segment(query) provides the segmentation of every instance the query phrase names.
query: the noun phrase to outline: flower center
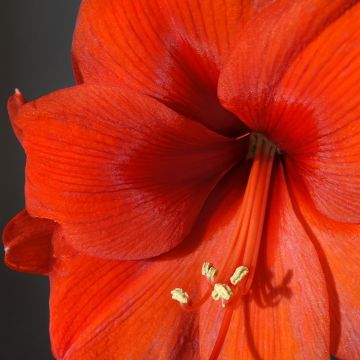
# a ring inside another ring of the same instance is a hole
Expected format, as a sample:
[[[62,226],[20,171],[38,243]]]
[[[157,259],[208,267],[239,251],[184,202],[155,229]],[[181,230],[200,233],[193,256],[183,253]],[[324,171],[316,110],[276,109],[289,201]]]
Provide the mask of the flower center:
[[[210,358],[215,360],[220,352],[230,321],[233,309],[237,306],[241,297],[247,293],[251,287],[253,280],[257,263],[264,223],[273,165],[275,154],[278,150],[275,145],[262,135],[258,133],[251,133],[250,138],[250,143],[248,155],[248,159],[253,159],[252,165],[238,217],[229,240],[231,241],[228,257],[224,259],[221,271],[209,262],[204,263],[201,274],[208,279],[209,289],[197,302],[192,301],[188,294],[183,289],[177,288],[172,291],[173,299],[179,301],[185,311],[191,311],[200,307],[210,296],[215,301],[220,300],[221,304],[225,309],[224,319]]]

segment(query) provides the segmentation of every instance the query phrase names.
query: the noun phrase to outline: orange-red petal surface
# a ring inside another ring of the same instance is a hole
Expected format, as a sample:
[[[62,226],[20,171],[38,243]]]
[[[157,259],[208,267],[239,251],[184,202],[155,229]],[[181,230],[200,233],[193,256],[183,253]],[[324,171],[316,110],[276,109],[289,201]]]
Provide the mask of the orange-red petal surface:
[[[330,218],[345,222],[360,222],[360,106],[360,4],[357,4],[329,27],[296,59],[282,80],[276,93],[277,102],[272,109],[273,115],[269,121],[276,126],[275,132],[283,132],[283,137],[292,140],[288,150],[290,157],[288,164],[292,176],[301,176],[318,210]]]
[[[15,270],[19,271],[43,274],[47,274],[51,266],[52,250],[51,245],[51,241],[56,224],[52,220],[32,218],[24,209],[10,221],[5,228],[3,235],[3,240],[5,251],[5,261],[6,265]]]
[[[56,262],[51,275],[51,296],[50,300],[52,348],[57,359],[123,359],[128,358],[139,359],[145,356],[161,359],[174,359],[180,354],[184,353],[191,359],[195,359],[197,349],[191,338],[196,339],[196,326],[194,314],[182,312],[177,304],[171,300],[169,282],[176,273],[176,265],[169,268],[173,271],[167,275],[166,269],[161,264],[140,262],[122,262],[78,255],[64,255],[64,250],[61,250],[63,255]]]
[[[229,239],[236,216],[236,210],[241,202],[243,185],[240,179],[243,170],[239,169],[228,176],[208,201],[202,213],[201,220],[189,237],[180,247],[167,255],[150,261],[136,262],[118,262],[82,256],[70,250],[64,242],[56,242],[55,251],[57,258],[51,276],[51,327],[53,351],[61,359],[125,358],[142,358],[145,353],[148,358],[171,359],[190,359],[208,358],[215,343],[224,311],[220,304],[210,300],[200,309],[200,313],[182,311],[178,304],[170,299],[170,290],[177,286],[187,290],[195,303],[205,290],[204,281],[201,276],[201,265],[205,260],[221,265],[229,251]],[[329,359],[329,310],[324,275],[315,249],[293,212],[281,171],[278,169],[271,197],[271,212],[253,290],[245,299],[244,304],[234,311],[229,330],[220,359],[285,359],[303,357],[321,359]]]
[[[243,303],[234,310],[225,342],[219,359],[238,360],[257,359],[270,360],[277,359],[281,360],[296,359],[322,359],[326,360],[330,359],[329,338],[329,314],[327,292],[324,274],[320,264],[316,250],[293,211],[281,168],[278,163],[275,170],[269,204],[269,215],[265,229],[259,257],[259,261],[251,291],[243,299]],[[200,337],[206,337],[214,326],[219,328],[224,312],[215,314],[217,304],[213,304],[201,310],[200,327]],[[205,352],[209,355],[212,349],[210,346]]]
[[[219,96],[224,106],[234,113],[253,130],[266,133],[270,130],[267,118],[267,111],[274,100],[274,93],[278,84],[288,68],[295,59],[297,55],[329,25],[345,12],[355,1],[349,0],[337,0],[329,2],[325,0],[317,0],[281,1],[276,1],[253,17],[249,21],[238,36],[236,46],[221,73],[219,81]]]
[[[83,85],[78,87],[58,92],[28,104],[22,108],[15,120],[16,125],[23,131],[23,143],[27,156],[26,185],[26,206],[31,215],[55,220],[61,224],[65,235],[75,248],[88,254],[115,259],[138,259],[157,255],[174,247],[189,233],[207,197],[224,173],[245,155],[247,148],[246,141],[229,139],[207,130],[204,126],[180,116],[154,99],[116,88],[109,88]]]
[[[358,119],[360,114],[359,78],[360,26],[360,6],[352,1],[312,1],[277,2],[263,11],[255,20],[249,22],[239,39],[239,43],[221,76],[220,85],[220,97],[227,108],[235,113],[252,129],[264,133],[288,155],[287,160],[294,171],[293,176],[302,176],[318,209],[329,217],[343,222],[360,222],[360,183],[358,174],[360,169],[360,131]]]
[[[360,226],[355,224],[345,224],[336,222],[327,218],[319,213],[314,207],[307,194],[306,190],[292,186],[296,190],[294,194],[298,205],[298,211],[310,235],[317,246],[320,259],[325,270],[326,280],[328,290],[330,305],[331,343],[331,353],[337,356],[341,359],[356,359],[360,357],[360,292],[358,284],[358,280],[360,276],[360,255],[358,250],[360,233]]]
[[[185,115],[203,122],[208,126],[224,133],[237,133],[243,129],[242,123],[221,107],[217,98],[217,85],[219,72],[233,42],[240,24],[267,1],[207,0],[203,1],[191,0],[163,0],[119,1],[85,0],[81,7],[74,39],[73,55],[75,72],[80,82],[116,85],[120,84],[138,89],[159,99]]]
[[[244,169],[241,168],[228,174],[208,200],[202,212],[200,219],[188,239],[167,255],[147,261],[123,262],[107,260],[81,255],[71,250],[61,238],[55,238],[55,262],[51,276],[51,329],[53,352],[60,359],[122,359],[126,358],[135,359],[145,358],[154,359],[200,359],[202,348],[210,346],[199,346],[199,340],[197,316],[195,312],[184,312],[176,301],[171,299],[170,291],[177,287],[183,287],[189,294],[193,302],[197,302],[207,287],[205,279],[201,274],[201,268],[204,261],[220,259],[228,244],[228,238],[237,208],[241,200],[244,187]],[[214,333],[212,329],[208,337],[200,340],[212,344]]]

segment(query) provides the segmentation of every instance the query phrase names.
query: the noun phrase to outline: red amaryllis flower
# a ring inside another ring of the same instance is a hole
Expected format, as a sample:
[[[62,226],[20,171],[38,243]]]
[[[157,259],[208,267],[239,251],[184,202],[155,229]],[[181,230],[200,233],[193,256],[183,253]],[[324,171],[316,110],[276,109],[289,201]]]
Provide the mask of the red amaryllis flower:
[[[360,212],[360,3],[342,0],[252,1],[226,0],[186,1],[166,0],[117,1],[85,0],[81,8],[72,52],[78,85],[26,104],[19,92],[10,99],[9,106],[13,126],[27,153],[26,186],[26,210],[15,217],[4,232],[7,264],[20,270],[49,274],[51,283],[51,331],[53,354],[59,359],[328,359],[331,353],[346,359],[360,358],[359,252],[358,247]]]

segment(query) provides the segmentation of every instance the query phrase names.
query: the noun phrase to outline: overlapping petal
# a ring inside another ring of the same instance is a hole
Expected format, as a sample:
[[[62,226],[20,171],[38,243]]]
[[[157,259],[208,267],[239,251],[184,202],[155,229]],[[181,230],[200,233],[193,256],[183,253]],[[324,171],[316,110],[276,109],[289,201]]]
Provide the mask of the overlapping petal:
[[[145,354],[150,358],[168,359],[185,358],[189,359],[208,358],[216,341],[224,310],[219,304],[210,300],[197,312],[184,312],[170,297],[170,289],[180,286],[187,290],[195,303],[206,290],[201,275],[201,264],[208,260],[221,264],[231,248],[229,238],[236,219],[236,210],[241,204],[243,187],[228,186],[241,182],[243,168],[228,175],[208,201],[202,213],[201,220],[186,241],[175,251],[151,261],[131,262],[105,261],[97,258],[80,255],[68,247],[64,241],[55,241],[55,254],[61,254],[56,260],[51,276],[52,291],[51,298],[51,328],[54,354],[63,359],[95,359],[100,356],[112,358],[141,358]],[[314,248],[292,211],[284,181],[280,170],[277,175],[271,201],[274,210],[267,225],[266,235],[259,268],[255,280],[254,289],[241,307],[235,310],[220,358],[229,359],[261,357],[265,359],[286,359],[297,354],[306,354],[310,357],[325,358],[329,356],[329,330],[327,296],[322,270]]]
[[[5,249],[5,261],[6,265],[15,270],[19,271],[43,274],[47,274],[51,267],[52,253],[51,241],[56,225],[52,220],[32,218],[24,209],[12,219],[7,225],[4,230],[3,237],[3,242]]]
[[[170,291],[176,287],[182,287],[188,292],[193,302],[197,302],[207,289],[206,281],[201,275],[202,263],[212,259],[216,262],[221,260],[229,245],[228,238],[236,218],[236,209],[240,206],[244,187],[244,169],[240,168],[228,174],[208,200],[192,233],[179,247],[168,254],[148,261],[124,262],[106,260],[82,255],[71,249],[61,237],[61,232],[55,240],[55,265],[50,275],[51,281],[51,333],[54,354],[61,359],[77,359],[116,358],[197,359],[203,348],[211,346],[213,342],[212,336],[200,339],[210,344],[199,346],[199,326],[197,312],[184,312],[176,301],[171,299]]]
[[[174,359],[181,353],[190,358],[196,358],[197,347],[193,339],[196,339],[196,322],[193,314],[181,312],[179,306],[171,301],[168,282],[173,279],[178,265],[168,267],[169,273],[164,268],[167,264],[137,262],[122,262],[78,255],[71,255],[61,248],[62,258],[57,261],[51,276],[51,332],[53,354],[60,359],[97,359],[126,358],[141,359],[145,354],[151,358]]]
[[[272,110],[277,119],[276,132],[282,132],[287,138],[291,159],[288,164],[293,176],[301,176],[318,210],[333,219],[345,222],[360,222],[360,121],[360,4],[357,4],[327,29],[299,56],[283,78],[276,93],[277,103]],[[271,122],[276,122],[272,116]]]
[[[352,1],[334,1],[330,3],[322,1],[291,1],[285,6],[282,2],[278,2],[261,13],[254,21],[250,22],[240,37],[238,45],[226,67],[220,81],[220,96],[225,106],[236,114],[251,128],[266,134],[288,155],[287,161],[294,171],[294,176],[302,176],[318,209],[329,217],[346,222],[358,222],[360,211],[359,154],[359,87],[360,5]],[[266,59],[265,63],[260,59]]]
[[[270,125],[266,111],[274,100],[274,94],[277,86],[289,67],[303,49],[319,35],[326,27],[337,19],[356,1],[348,0],[337,0],[330,3],[325,0],[301,0],[299,1],[276,1],[248,21],[246,25],[239,34],[236,45],[221,74],[219,81],[219,95],[223,105],[234,113],[251,128],[258,131],[268,133]]]
[[[204,126],[180,116],[165,106],[150,98],[116,88],[108,88],[85,85],[58,92],[23,106],[15,120],[15,126],[20,128],[23,134],[23,142],[27,155],[26,188],[26,206],[31,215],[55,220],[62,224],[64,233],[74,247],[88,254],[116,259],[126,259],[143,258],[157,255],[174,247],[189,233],[208,195],[225,172],[246,154],[246,141],[229,139],[207,130]]]
[[[239,305],[232,315],[228,332],[219,359],[262,359],[266,360],[303,358],[310,359],[329,359],[329,313],[327,291],[324,274],[315,248],[294,212],[288,193],[281,166],[277,164],[275,170],[269,202],[269,215],[265,229],[257,268],[252,289]],[[200,327],[202,336],[207,337],[212,328],[218,329],[224,316],[214,312],[215,304],[211,304],[201,312]],[[206,351],[209,356],[212,349]]]
[[[81,8],[74,39],[73,55],[75,71],[79,82],[116,85],[120,84],[135,88],[161,100],[179,112],[204,123],[208,126],[224,133],[235,134],[243,129],[242,123],[234,116],[223,109],[217,98],[217,85],[219,73],[223,62],[236,38],[237,29],[251,14],[269,1],[207,0],[203,1],[191,0],[182,1],[178,0],[164,1],[165,0],[117,1],[85,0]]]

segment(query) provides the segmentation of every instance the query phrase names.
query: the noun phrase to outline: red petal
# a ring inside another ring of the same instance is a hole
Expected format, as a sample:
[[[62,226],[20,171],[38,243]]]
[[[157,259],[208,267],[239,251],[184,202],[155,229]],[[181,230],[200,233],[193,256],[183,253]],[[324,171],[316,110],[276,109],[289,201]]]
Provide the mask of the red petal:
[[[16,127],[15,119],[20,109],[27,101],[18,89],[15,89],[15,91],[13,95],[9,98],[7,107],[10,119],[11,119],[14,131],[16,135],[21,142],[21,140],[22,135],[20,129]]]
[[[246,141],[225,138],[210,131],[201,125],[184,118],[153,99],[126,92],[117,88],[107,88],[83,85],[79,87],[59,92],[26,105],[15,120],[24,133],[23,143],[27,154],[26,193],[27,208],[31,215],[55,220],[63,225],[64,234],[75,248],[88,254],[115,259],[129,259],[151,257],[169,250],[181,242],[189,232],[208,195],[224,173],[245,154]]]
[[[324,275],[319,261],[317,252],[293,211],[280,164],[275,168],[269,207],[269,215],[265,229],[259,257],[259,261],[251,292],[243,299],[243,303],[233,313],[225,342],[219,359],[257,359],[270,360],[277,359],[282,360],[302,358],[307,359],[329,359],[329,314],[327,292]],[[201,336],[206,337],[210,330],[221,323],[223,314],[216,314],[217,304],[210,303],[209,307],[202,309],[202,316],[200,320],[202,327]],[[208,355],[212,349],[207,350]]]
[[[228,60],[219,80],[219,95],[223,104],[251,128],[256,131],[269,132],[267,108],[275,100],[273,92],[288,68],[303,49],[321,33],[325,27],[338,18],[355,1],[347,0],[336,0],[330,2],[326,0],[301,0],[297,1],[276,1],[250,20],[238,37],[236,47]]]
[[[360,345],[359,341],[360,335],[360,289],[358,280],[360,277],[360,259],[358,248],[360,233],[360,225],[338,223],[331,220],[322,215],[314,208],[312,203],[306,195],[306,191],[297,189],[296,194],[297,202],[304,221],[308,225],[308,230],[317,246],[319,250],[320,257],[327,279],[327,283],[330,303],[331,345],[331,352],[341,359],[355,359],[360,358]]]
[[[184,345],[185,338],[195,334],[196,325],[194,314],[183,312],[177,304],[171,300],[169,282],[177,272],[176,266],[170,266],[166,263],[122,262],[68,254],[60,259],[51,275],[51,296],[50,300],[52,348],[56,359],[79,359],[83,360],[101,358],[105,359],[109,358],[120,359],[126,358],[141,359],[144,355],[156,359],[175,359],[177,354],[185,354],[190,359],[195,359],[197,350],[191,339]],[[165,266],[170,271],[167,275]]]
[[[211,128],[224,133],[237,133],[243,130],[243,124],[234,116],[223,109],[217,98],[217,85],[219,73],[225,57],[234,41],[239,24],[248,16],[252,7],[258,8],[263,1],[255,5],[248,1],[229,0],[197,1],[159,0],[119,1],[85,0],[82,5],[75,34],[73,53],[76,74],[79,81],[112,85],[120,84],[138,89],[159,99],[183,114],[202,122]]]
[[[317,209],[332,219],[345,222],[360,222],[360,107],[360,4],[357,4],[318,37],[301,55],[289,69],[279,87],[276,97],[280,100],[273,110],[280,130],[283,134],[292,132],[288,151],[291,155],[288,164],[292,176],[303,179]]]
[[[360,115],[359,99],[360,89],[360,64],[359,60],[360,42],[360,5],[355,5],[345,13],[347,1],[296,1],[291,3],[290,7],[283,7],[280,2],[264,11],[260,17],[249,24],[222,76],[220,91],[226,107],[235,113],[252,129],[265,133],[277,144],[286,155],[294,176],[303,178],[317,208],[329,217],[343,222],[360,222],[360,182],[358,174],[360,170],[360,127],[358,119]],[[256,42],[251,34],[257,33]]]
[[[184,312],[176,302],[171,299],[170,291],[176,287],[181,287],[188,291],[192,300],[197,301],[205,287],[206,282],[201,275],[201,266],[204,261],[221,259],[228,243],[228,236],[241,199],[244,183],[242,174],[244,170],[240,168],[228,175],[208,200],[199,221],[190,236],[182,245],[165,256],[150,261],[134,262],[121,262],[80,255],[68,248],[65,243],[55,239],[56,262],[51,273],[51,330],[53,350],[56,357],[62,359],[125,358],[138,359],[142,358],[157,359],[198,359],[204,345],[199,346],[197,312]],[[214,335],[213,328],[203,341],[212,343]]]
[[[51,247],[51,240],[56,224],[51,220],[32,218],[24,209],[10,221],[5,228],[3,235],[3,241],[5,249],[5,261],[6,265],[15,270],[19,271],[43,274],[47,274],[51,266],[51,258],[52,254]]]
[[[230,175],[208,201],[198,225],[183,246],[165,256],[149,262],[115,262],[77,255],[68,251],[65,244],[56,242],[55,253],[59,254],[51,276],[51,328],[54,354],[59,358],[88,360],[98,357],[129,358],[189,359],[208,358],[216,339],[223,311],[220,305],[211,301],[201,311],[199,320],[196,313],[183,312],[176,303],[171,301],[169,291],[176,286],[183,287],[195,302],[202,288],[200,270],[203,261],[212,261],[216,264],[226,260],[226,255],[229,251],[229,238],[241,200],[243,185],[240,170]],[[281,172],[277,172],[272,194],[270,219],[267,225],[266,240],[263,247],[253,292],[246,298],[244,307],[235,311],[221,358],[236,359],[240,357],[252,359],[258,354],[265,359],[287,359],[302,356],[309,358],[329,358],[329,321],[326,289],[322,270],[315,249],[293,213]]]

